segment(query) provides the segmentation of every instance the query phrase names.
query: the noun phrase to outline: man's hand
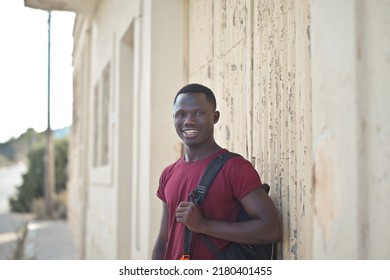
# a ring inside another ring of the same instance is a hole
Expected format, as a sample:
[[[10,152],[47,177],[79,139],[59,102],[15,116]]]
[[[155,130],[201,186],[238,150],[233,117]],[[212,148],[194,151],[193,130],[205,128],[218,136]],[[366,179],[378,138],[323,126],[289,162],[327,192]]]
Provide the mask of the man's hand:
[[[203,232],[203,228],[206,220],[204,218],[202,214],[202,212],[199,206],[200,205],[195,204],[192,202],[188,202],[182,201],[179,205],[176,210],[176,218],[177,222],[182,223],[188,227],[191,231],[196,232]]]

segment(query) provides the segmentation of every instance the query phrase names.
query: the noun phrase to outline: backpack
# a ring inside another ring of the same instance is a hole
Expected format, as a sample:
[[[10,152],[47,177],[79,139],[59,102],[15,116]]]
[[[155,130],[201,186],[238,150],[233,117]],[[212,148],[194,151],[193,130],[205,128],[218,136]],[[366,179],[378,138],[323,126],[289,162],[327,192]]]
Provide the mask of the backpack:
[[[212,251],[217,259],[224,260],[269,260],[276,259],[276,251],[274,250],[275,244],[273,243],[257,245],[243,244],[232,242],[221,250],[219,250],[205,234],[200,234],[201,238]],[[208,189],[215,177],[222,168],[226,161],[235,156],[242,156],[238,154],[230,152],[226,152],[216,157],[207,167],[199,182],[198,186],[190,195],[191,201],[197,204],[201,204]],[[184,251],[181,260],[190,260],[190,245],[192,236],[192,232],[185,226],[184,239]],[[241,206],[238,221],[243,221],[251,219]],[[270,188],[268,184],[263,184],[263,188],[268,194]]]

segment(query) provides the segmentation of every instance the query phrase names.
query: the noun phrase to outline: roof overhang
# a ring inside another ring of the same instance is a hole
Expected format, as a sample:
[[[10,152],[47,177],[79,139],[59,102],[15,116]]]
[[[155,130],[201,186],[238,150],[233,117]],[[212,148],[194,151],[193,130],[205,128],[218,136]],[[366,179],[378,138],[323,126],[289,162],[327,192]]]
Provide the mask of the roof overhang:
[[[94,12],[96,8],[97,2],[100,0],[43,0],[24,0],[24,5],[27,7],[50,11],[48,10],[69,11],[81,14],[89,14]]]

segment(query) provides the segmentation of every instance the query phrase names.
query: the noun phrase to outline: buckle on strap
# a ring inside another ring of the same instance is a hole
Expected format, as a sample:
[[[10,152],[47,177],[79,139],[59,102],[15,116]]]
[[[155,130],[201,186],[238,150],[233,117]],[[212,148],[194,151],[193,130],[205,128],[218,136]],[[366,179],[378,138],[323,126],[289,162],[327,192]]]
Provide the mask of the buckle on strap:
[[[200,185],[199,185],[196,190],[198,192],[196,193],[204,194],[206,189],[204,186]]]
[[[192,191],[189,195],[190,201],[196,204],[198,204],[200,200],[202,200],[203,197],[205,193],[206,189],[207,188],[201,185],[198,185],[197,188]]]
[[[181,258],[179,259],[182,260],[190,260],[190,255],[188,254],[183,254]]]

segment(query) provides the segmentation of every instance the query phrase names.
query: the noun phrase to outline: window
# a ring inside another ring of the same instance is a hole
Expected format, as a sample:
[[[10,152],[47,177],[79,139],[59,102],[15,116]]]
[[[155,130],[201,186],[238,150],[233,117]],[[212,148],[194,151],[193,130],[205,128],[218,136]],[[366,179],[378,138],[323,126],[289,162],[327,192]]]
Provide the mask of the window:
[[[94,89],[94,117],[93,121],[94,125],[94,130],[93,134],[94,138],[93,143],[93,166],[96,167],[108,165],[109,161],[109,138],[110,100],[110,63],[108,63],[102,72],[102,76],[97,82]]]

